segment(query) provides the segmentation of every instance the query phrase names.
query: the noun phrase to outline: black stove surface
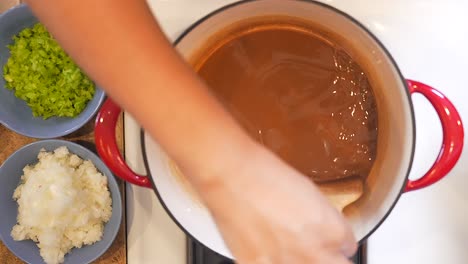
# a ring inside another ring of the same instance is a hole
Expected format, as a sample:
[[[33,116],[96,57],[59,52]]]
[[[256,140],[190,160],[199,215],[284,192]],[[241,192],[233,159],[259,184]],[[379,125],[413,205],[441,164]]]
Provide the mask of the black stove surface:
[[[189,238],[187,239],[188,243],[187,247],[188,251],[188,259],[187,263],[190,264],[235,264],[232,261],[224,257],[205,247],[199,243]],[[356,255],[352,259],[354,264],[365,264],[365,245],[360,246]]]

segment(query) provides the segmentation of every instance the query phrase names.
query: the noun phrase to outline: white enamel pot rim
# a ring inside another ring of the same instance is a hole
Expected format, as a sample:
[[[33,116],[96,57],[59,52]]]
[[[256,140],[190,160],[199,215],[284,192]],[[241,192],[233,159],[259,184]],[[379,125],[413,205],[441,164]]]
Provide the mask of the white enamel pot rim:
[[[281,0],[248,0],[234,3],[223,7],[209,14],[196,22],[177,39],[175,46],[183,57],[188,58],[215,33],[238,21],[260,15],[283,14],[308,19],[313,19],[332,33],[343,37],[343,44],[369,75],[378,106],[379,129],[378,150],[376,161],[366,182],[367,190],[362,198],[356,203],[347,207],[344,213],[349,221],[358,240],[362,241],[378,228],[392,210],[402,193],[426,187],[442,179],[455,165],[462,151],[464,134],[461,119],[453,104],[439,91],[419,82],[404,79],[391,55],[377,38],[360,23],[349,15],[328,5],[310,0],[285,1]],[[170,160],[154,139],[141,130],[141,142],[144,162],[148,176],[133,173],[119,153],[115,139],[115,126],[121,109],[109,99],[104,104],[97,117],[95,134],[97,149],[102,159],[115,174],[128,182],[153,189],[167,212],[185,233],[219,254],[232,258],[208,210],[196,202],[193,198],[174,176],[169,164]],[[420,179],[413,181],[407,180],[413,160],[415,144],[415,130],[414,113],[411,97],[411,93],[421,93],[430,101],[439,116],[443,130],[443,142],[439,156],[429,172]]]

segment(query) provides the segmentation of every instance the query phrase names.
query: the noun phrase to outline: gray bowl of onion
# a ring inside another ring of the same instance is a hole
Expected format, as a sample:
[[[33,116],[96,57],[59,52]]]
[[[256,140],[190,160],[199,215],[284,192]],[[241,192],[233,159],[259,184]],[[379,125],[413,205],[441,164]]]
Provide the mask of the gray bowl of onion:
[[[115,239],[121,225],[122,211],[122,201],[119,187],[113,175],[96,154],[84,147],[72,142],[60,140],[44,140],[32,143],[21,148],[11,155],[0,167],[0,238],[7,247],[18,257],[27,263],[53,263],[49,260],[57,259],[57,246],[63,247],[70,243],[75,244],[99,240],[89,245],[84,244],[81,248],[73,248],[65,255],[63,264],[80,264],[93,262],[108,250]],[[36,243],[29,239],[18,241],[14,239],[12,230],[17,227],[15,237],[36,234],[45,250],[41,249],[41,253],[48,256],[49,262],[45,262]],[[21,198],[13,199],[16,189],[22,183]],[[43,150],[40,160],[41,164],[34,167],[39,162],[38,154]],[[23,213],[21,223],[19,225],[19,211]],[[71,172],[69,178],[64,178],[66,172]],[[60,167],[54,160],[62,160]],[[35,229],[29,229],[28,225],[34,225]],[[64,146],[70,154],[64,153]],[[19,210],[19,203],[24,207]],[[27,187],[25,181],[30,182]],[[30,164],[28,169],[23,169]]]

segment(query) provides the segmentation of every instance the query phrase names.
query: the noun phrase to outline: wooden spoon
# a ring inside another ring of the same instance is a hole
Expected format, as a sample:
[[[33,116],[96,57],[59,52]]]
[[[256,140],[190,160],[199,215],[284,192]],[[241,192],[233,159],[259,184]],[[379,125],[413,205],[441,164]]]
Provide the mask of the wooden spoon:
[[[358,177],[351,177],[351,178],[323,183],[317,184],[317,185],[324,195],[326,196],[336,209],[342,212],[345,207],[355,202],[362,196],[363,192],[363,180]]]

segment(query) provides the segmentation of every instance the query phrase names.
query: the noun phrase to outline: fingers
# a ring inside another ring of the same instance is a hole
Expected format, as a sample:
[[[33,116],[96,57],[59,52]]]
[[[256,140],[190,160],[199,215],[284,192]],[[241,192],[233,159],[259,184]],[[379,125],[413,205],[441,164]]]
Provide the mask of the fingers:
[[[356,253],[358,245],[357,244],[356,240],[352,231],[351,228],[348,227],[348,224],[345,225],[347,226],[346,228],[344,236],[344,239],[342,243],[341,250],[342,254],[343,254],[347,257],[351,257]]]
[[[356,253],[358,245],[357,244],[355,236],[349,223],[343,218],[344,230],[343,240],[341,248],[341,252],[347,257],[351,257]]]
[[[331,261],[331,262],[328,263],[332,264],[352,264],[352,262],[348,259],[344,257],[340,257],[336,258],[337,259]]]
[[[357,250],[357,243],[349,242],[345,242],[342,247],[341,250],[342,254],[347,257],[351,257],[354,256]]]
[[[330,257],[321,261],[320,262],[320,263],[329,264],[352,264],[352,262],[346,257],[341,254],[332,254],[334,255],[330,255]]]
[[[354,234],[350,225],[345,219],[341,213],[335,211],[336,215],[335,216],[336,224],[333,229],[335,230],[335,236],[334,240],[340,244],[335,244],[342,254],[347,257],[352,257],[356,252],[358,246]]]
[[[276,259],[272,262],[266,262],[269,263],[299,263],[322,264],[353,264],[348,257],[344,256],[341,252],[332,250],[325,248],[317,248],[314,250],[310,250],[307,252],[299,252],[301,253],[296,252],[281,259]]]
[[[329,248],[333,248],[339,252],[346,257],[352,257],[357,250],[357,243],[352,230],[349,224],[342,215],[337,212],[335,216],[334,214],[332,220],[330,221],[331,225],[328,230],[333,230],[333,231],[323,235],[330,239],[328,244]]]

